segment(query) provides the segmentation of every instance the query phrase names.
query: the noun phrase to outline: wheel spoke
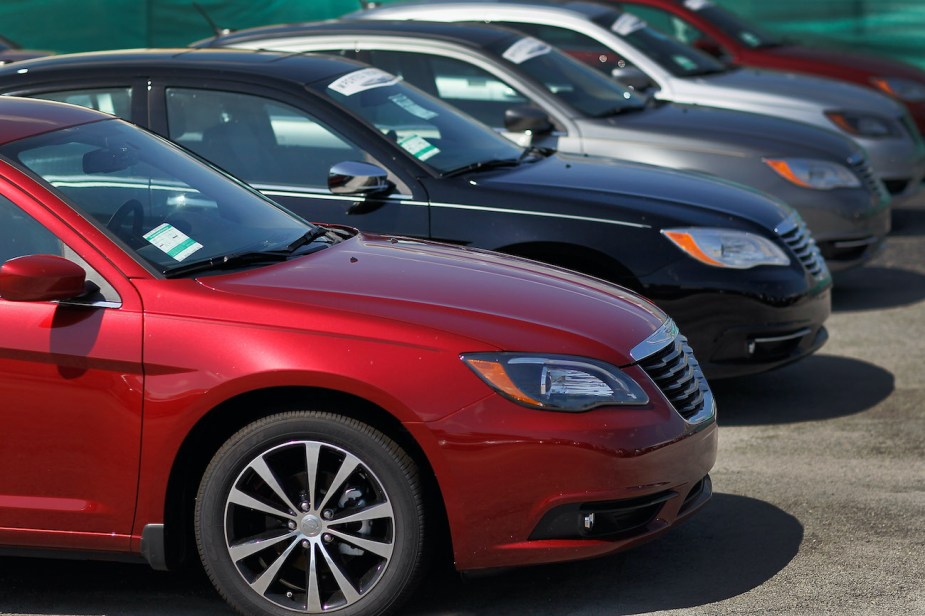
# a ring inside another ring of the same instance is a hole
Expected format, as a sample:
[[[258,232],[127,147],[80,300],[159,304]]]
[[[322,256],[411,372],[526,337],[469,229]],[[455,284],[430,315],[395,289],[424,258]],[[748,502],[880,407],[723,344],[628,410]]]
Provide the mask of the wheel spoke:
[[[306,581],[306,606],[309,613],[317,613],[322,611],[323,609],[318,582],[318,577],[317,568],[318,560],[315,546],[311,544],[306,555],[306,570],[307,574]]]
[[[359,537],[352,535],[346,534],[330,527],[327,532],[344,541],[369,552],[371,552],[387,560],[390,558],[393,551],[393,546],[391,542],[388,543]]]
[[[333,576],[347,603],[352,604],[361,597],[353,585],[344,574],[329,553],[323,544],[319,546]]]
[[[319,505],[318,510],[324,509],[328,502],[332,497],[340,492],[340,488],[348,478],[361,463],[355,456],[347,453],[335,477],[332,481],[324,498]]]
[[[267,464],[263,457],[258,457],[250,464],[250,468],[256,472],[266,484],[270,487],[280,500],[294,512],[300,511],[298,506],[294,504],[285,493],[282,487],[274,474]]]
[[[265,595],[267,590],[274,580],[282,566],[283,566],[293,550],[299,544],[299,540],[293,540],[284,552],[278,556],[274,562],[252,583],[250,584],[252,588],[262,596]]]
[[[310,506],[313,510],[317,511],[319,507],[315,507],[318,467],[318,463],[321,447],[319,443],[306,442],[305,446],[307,477],[307,487]]]
[[[283,518],[289,520],[295,520],[295,516],[288,512],[258,500],[243,492],[236,487],[233,487],[228,498],[229,503],[263,512],[269,515]]]
[[[257,539],[233,545],[228,548],[229,554],[235,563],[280,542],[293,538],[298,534],[292,530],[283,535],[279,535],[274,537]]]

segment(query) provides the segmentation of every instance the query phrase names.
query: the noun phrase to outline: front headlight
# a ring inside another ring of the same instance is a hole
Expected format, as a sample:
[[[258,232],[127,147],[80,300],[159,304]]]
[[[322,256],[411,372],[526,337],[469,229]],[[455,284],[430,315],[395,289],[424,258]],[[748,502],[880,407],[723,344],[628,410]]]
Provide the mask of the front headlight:
[[[891,121],[884,117],[868,113],[848,111],[828,111],[824,114],[837,127],[850,135],[877,138],[895,136],[896,132]]]
[[[861,186],[859,178],[847,168],[834,162],[812,159],[790,158],[792,159],[763,159],[764,163],[785,179],[799,186],[810,189],[827,190],[838,188],[853,188]]]
[[[512,353],[472,353],[461,355],[462,359],[483,381],[503,396],[526,407],[548,410],[580,412],[599,406],[614,405],[619,406],[648,404],[648,397],[638,384],[619,369],[606,363],[587,358],[557,355],[543,355]]]
[[[790,260],[786,253],[772,241],[754,234],[736,230],[716,228],[693,228],[662,229],[661,233],[685,253],[689,256],[707,265],[723,268],[748,269],[762,265],[783,266],[789,265]]]
[[[877,77],[871,79],[872,84],[880,90],[898,99],[909,102],[920,102],[925,101],[925,84],[914,80],[896,77]]]

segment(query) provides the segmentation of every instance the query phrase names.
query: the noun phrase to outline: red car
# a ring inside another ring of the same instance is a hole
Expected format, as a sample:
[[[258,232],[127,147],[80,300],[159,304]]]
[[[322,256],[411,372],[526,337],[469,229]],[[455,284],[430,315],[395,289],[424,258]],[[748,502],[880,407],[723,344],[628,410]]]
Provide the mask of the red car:
[[[925,71],[905,63],[885,58],[799,45],[765,32],[734,13],[708,0],[609,0],[642,18],[651,26],[684,42],[734,64],[808,74],[859,83],[890,95],[905,104],[921,132],[925,132]]]
[[[366,234],[344,227],[312,225],[161,138],[97,111],[55,103],[5,97],[0,98],[0,389],[0,549],[141,560],[166,569],[195,549],[222,596],[244,614],[389,612],[411,592],[430,555],[450,553],[463,570],[568,560],[615,552],[657,536],[699,509],[709,499],[717,436],[714,399],[684,339],[663,312],[635,294],[596,279],[500,254],[427,242]],[[347,196],[382,188],[363,163],[346,163],[331,171],[330,191]]]

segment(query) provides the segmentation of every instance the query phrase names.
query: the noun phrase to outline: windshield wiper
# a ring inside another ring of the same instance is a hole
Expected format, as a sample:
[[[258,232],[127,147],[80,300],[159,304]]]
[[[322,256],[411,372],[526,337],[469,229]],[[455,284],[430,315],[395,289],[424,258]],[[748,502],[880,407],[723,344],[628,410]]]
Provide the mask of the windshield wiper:
[[[520,159],[493,159],[491,160],[475,162],[446,172],[441,175],[444,177],[451,177],[456,176],[470,172],[474,172],[505,167],[514,167],[520,164]]]
[[[557,150],[555,148],[533,145],[531,145],[524,148],[524,150],[519,159],[522,162],[531,157],[545,158],[555,154]]]
[[[329,234],[329,230],[317,225],[282,249],[255,251],[250,251],[227,255],[221,255],[161,270],[163,274],[170,277],[176,277],[204,271],[230,269],[262,263],[273,263],[285,261],[292,257],[297,250],[325,236],[329,241],[318,245],[316,251],[324,248],[335,242],[334,238]]]
[[[623,105],[611,108],[593,116],[595,118],[599,119],[624,114],[642,111],[646,109],[648,101],[644,104],[640,105]]]

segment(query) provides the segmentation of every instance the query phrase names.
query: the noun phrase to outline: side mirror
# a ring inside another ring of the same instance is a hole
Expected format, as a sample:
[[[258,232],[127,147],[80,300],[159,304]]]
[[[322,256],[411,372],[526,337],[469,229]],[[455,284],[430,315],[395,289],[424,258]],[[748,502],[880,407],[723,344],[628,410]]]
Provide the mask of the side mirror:
[[[335,164],[330,168],[328,176],[328,187],[332,194],[341,195],[370,195],[389,191],[392,187],[386,171],[376,165],[357,161],[346,161]]]
[[[50,255],[28,255],[15,258],[5,262],[0,268],[0,298],[9,301],[39,302],[48,301],[61,301],[75,298],[85,293],[86,273],[80,266],[62,257]]]
[[[625,86],[639,92],[643,92],[648,90],[654,86],[649,76],[636,67],[626,67],[622,68],[615,68],[611,71],[611,75],[618,81]]]
[[[512,132],[529,132],[534,135],[539,135],[551,133],[554,127],[548,115],[541,110],[531,106],[524,105],[510,108],[505,111],[504,124],[505,130]]]

